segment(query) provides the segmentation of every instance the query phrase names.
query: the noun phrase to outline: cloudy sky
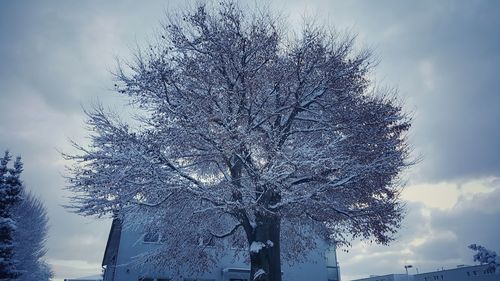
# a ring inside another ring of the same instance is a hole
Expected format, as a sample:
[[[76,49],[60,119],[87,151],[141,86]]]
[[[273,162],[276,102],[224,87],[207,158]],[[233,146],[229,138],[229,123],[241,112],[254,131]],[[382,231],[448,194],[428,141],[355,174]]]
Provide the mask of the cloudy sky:
[[[407,202],[407,215],[397,240],[388,247],[355,242],[349,252],[339,251],[339,258],[343,281],[374,274],[403,273],[405,264],[412,264],[422,272],[464,264],[472,264],[472,252],[466,248],[468,244],[478,243],[500,252],[500,85],[500,1],[306,1],[282,1],[270,2],[271,7],[286,16],[292,28],[299,27],[304,16],[317,18],[317,22],[358,33],[358,44],[373,48],[380,62],[375,74],[377,84],[396,87],[414,117],[411,139],[415,152],[423,160],[409,171],[403,197]],[[25,163],[24,181],[27,187],[43,199],[48,209],[51,229],[48,244],[48,259],[55,271],[57,280],[99,273],[110,221],[82,217],[67,212],[61,205],[67,203],[63,174],[65,163],[57,150],[72,152],[67,139],[86,143],[82,109],[97,99],[116,110],[124,111],[124,102],[111,91],[113,81],[109,72],[115,68],[115,57],[130,58],[131,50],[151,37],[167,13],[180,5],[173,1],[26,1],[2,0],[0,4],[0,150],[9,149],[12,153],[22,155]]]

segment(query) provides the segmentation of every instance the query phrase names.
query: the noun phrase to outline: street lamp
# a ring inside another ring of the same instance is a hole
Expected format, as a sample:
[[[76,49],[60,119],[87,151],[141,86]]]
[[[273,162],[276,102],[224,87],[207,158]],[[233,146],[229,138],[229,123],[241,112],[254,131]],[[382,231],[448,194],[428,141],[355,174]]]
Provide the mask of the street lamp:
[[[410,265],[405,265],[404,267],[406,271],[407,279],[407,281],[409,281],[408,268],[412,268],[414,266]]]

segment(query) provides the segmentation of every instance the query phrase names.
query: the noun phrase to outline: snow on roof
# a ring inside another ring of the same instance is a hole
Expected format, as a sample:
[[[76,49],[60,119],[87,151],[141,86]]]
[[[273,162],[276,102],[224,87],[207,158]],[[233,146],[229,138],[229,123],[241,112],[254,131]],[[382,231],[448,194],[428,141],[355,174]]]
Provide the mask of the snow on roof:
[[[102,281],[102,276],[100,275],[94,275],[90,276],[82,277],[70,279],[63,279],[66,281]]]

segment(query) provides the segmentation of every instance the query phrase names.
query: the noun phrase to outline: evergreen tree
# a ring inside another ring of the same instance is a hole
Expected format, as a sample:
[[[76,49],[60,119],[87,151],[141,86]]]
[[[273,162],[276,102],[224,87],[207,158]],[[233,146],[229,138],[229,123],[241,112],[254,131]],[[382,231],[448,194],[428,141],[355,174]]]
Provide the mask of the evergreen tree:
[[[16,223],[12,215],[12,209],[18,202],[19,204],[21,198],[22,184],[20,180],[20,175],[22,171],[22,165],[21,158],[17,157],[12,168],[7,167],[11,157],[7,150],[0,162],[0,280],[11,280],[16,278],[19,274],[16,268],[16,264],[17,262],[14,257],[14,244],[13,236],[16,229]]]

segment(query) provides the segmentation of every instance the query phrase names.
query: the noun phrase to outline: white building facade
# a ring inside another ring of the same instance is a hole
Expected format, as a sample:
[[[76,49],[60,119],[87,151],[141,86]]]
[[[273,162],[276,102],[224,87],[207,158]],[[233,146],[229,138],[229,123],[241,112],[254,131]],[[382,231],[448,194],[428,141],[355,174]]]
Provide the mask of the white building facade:
[[[413,275],[401,274],[389,274],[387,275],[375,275],[365,278],[353,280],[354,281],[414,281],[414,277]]]
[[[462,265],[456,268],[440,270],[412,275],[400,274],[393,274],[377,276],[371,276],[367,278],[357,279],[351,281],[500,281],[500,274],[496,274],[494,269],[487,265],[466,266]]]
[[[478,265],[474,266],[459,266],[456,268],[424,273],[419,274],[415,275],[415,281],[500,281],[500,274],[496,274],[494,269],[487,265]]]
[[[148,265],[142,266],[140,269],[132,265],[133,257],[152,249],[154,247],[159,247],[157,243],[144,241],[145,235],[141,233],[134,232],[129,229],[124,230],[120,221],[115,219],[112,224],[106,247],[102,265],[104,269],[103,281],[166,281],[171,279],[173,270],[166,268],[157,268]],[[296,263],[293,267],[282,265],[283,281],[340,281],[340,274],[335,250],[324,249],[324,251],[312,252],[307,263]],[[212,270],[200,276],[182,276],[182,281],[250,281],[249,264],[245,262],[243,258],[237,260],[231,252],[226,257],[222,258]]]

